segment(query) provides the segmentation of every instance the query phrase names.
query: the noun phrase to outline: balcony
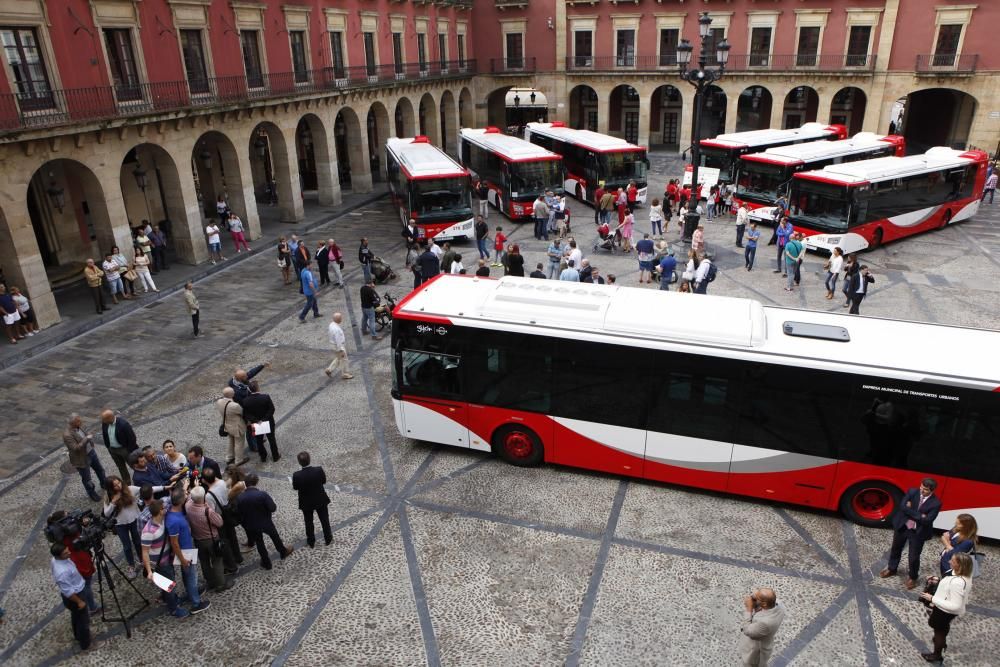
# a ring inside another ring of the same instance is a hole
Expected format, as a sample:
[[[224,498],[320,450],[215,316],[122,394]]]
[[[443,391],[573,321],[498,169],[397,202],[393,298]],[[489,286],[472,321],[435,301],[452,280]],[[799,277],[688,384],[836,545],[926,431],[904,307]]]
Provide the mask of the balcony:
[[[874,69],[876,55],[872,54],[852,55],[833,54],[805,55],[731,54],[725,70],[732,72],[746,72],[757,71],[778,73],[807,71],[837,73],[849,75],[853,73],[870,74]],[[595,56],[574,56],[567,58],[566,65],[568,71],[610,72],[625,71],[650,72],[675,70],[677,66],[675,53],[659,55]],[[711,66],[718,65],[713,58],[707,63]]]
[[[495,0],[495,7],[499,10],[522,8],[528,7],[528,0]]]
[[[77,123],[101,121],[238,104],[272,99],[370,87],[390,86],[401,81],[464,77],[477,74],[476,60],[439,62],[392,64],[379,66],[333,67],[315,70],[212,78],[201,80],[149,83],[125,88],[113,86],[55,90],[30,94],[0,94],[0,132],[46,128]],[[534,72],[534,58],[520,60],[524,65],[529,59]]]
[[[512,58],[491,59],[490,64],[490,72],[496,74],[530,74],[536,72],[536,61],[535,57],[518,57]]]
[[[915,70],[918,74],[949,74],[970,75],[975,73],[979,54],[951,54],[939,53],[937,54],[917,55]]]

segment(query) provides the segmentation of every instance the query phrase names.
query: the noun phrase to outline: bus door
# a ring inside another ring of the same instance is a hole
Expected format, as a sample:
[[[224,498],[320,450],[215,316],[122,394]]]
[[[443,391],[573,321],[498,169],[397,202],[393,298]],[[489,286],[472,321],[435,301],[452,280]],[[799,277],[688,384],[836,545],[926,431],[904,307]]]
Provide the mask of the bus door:
[[[469,448],[468,410],[462,396],[461,357],[457,350],[451,350],[445,339],[449,328],[441,325],[416,324],[414,328],[419,336],[400,341],[399,352],[401,362],[400,369],[399,386],[402,397],[400,409],[404,435],[411,438]]]

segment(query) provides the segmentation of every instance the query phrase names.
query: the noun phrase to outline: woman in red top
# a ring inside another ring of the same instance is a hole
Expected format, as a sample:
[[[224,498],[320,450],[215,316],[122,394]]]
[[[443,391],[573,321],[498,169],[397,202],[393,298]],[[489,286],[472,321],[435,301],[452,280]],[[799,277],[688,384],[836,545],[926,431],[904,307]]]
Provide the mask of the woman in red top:
[[[627,205],[630,212],[633,212],[636,204],[638,190],[635,181],[630,181],[626,189]]]

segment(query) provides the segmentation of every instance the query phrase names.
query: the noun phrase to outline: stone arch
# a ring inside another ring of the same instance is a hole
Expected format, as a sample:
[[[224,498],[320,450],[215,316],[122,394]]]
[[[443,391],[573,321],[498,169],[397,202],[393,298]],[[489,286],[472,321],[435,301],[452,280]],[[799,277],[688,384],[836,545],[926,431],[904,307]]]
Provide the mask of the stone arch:
[[[328,131],[322,119],[313,113],[307,113],[299,119],[295,134],[295,142],[301,191],[304,199],[315,197],[320,205],[329,206],[339,203],[340,199],[339,184],[334,176],[336,160],[328,135]]]
[[[650,146],[661,146],[673,150],[678,150],[680,143],[683,108],[683,96],[680,90],[675,86],[667,84],[659,86],[653,90],[650,96],[649,139]]]
[[[737,106],[737,116],[735,128],[737,132],[770,128],[773,99],[769,90],[759,84],[745,88],[739,95]]]
[[[414,137],[417,133],[414,112],[414,107],[409,98],[401,97],[397,100],[394,111],[393,122],[394,136],[401,138]]]
[[[46,327],[59,321],[59,312],[53,295],[51,274],[61,271],[66,280],[78,281],[83,259],[64,266],[56,264],[51,266],[52,250],[46,246],[46,256],[40,252],[48,230],[38,227],[34,215],[28,216],[28,207],[11,202],[11,218],[0,208],[0,264],[3,268],[4,277],[8,286],[17,286],[30,299],[39,327]],[[34,233],[24,233],[29,226]]]
[[[909,92],[903,103],[901,116],[896,131],[906,137],[907,153],[921,153],[934,146],[948,146],[960,149],[967,148],[972,123],[979,105],[977,99],[972,95],[964,91],[952,88],[926,88]]]
[[[640,108],[640,96],[638,90],[629,84],[621,84],[614,87],[610,93],[608,130],[611,135],[621,137],[632,143],[638,143]]]
[[[506,96],[511,87],[506,86],[492,91],[486,96],[487,106],[487,126],[493,126],[505,130],[509,123],[507,112],[506,100]]]
[[[815,122],[818,116],[819,98],[817,91],[809,86],[796,86],[786,95],[782,113],[782,127],[787,129],[799,127],[808,122]]]
[[[430,92],[425,92],[420,99],[418,110],[418,133],[428,137],[432,144],[436,145],[440,145],[440,137],[438,111],[437,103]]]
[[[287,141],[281,129],[271,121],[263,121],[255,126],[249,137],[250,168],[256,201],[278,206],[280,210],[280,219],[284,222],[291,222],[300,220],[304,217],[303,213],[300,188],[297,177],[294,183]]]
[[[372,187],[370,169],[367,163],[367,147],[358,115],[353,108],[346,106],[341,108],[336,117],[334,125],[335,146],[339,171],[339,181],[342,189],[349,188],[355,192],[370,192]]]
[[[387,109],[381,102],[375,101],[370,106],[366,115],[366,132],[371,176],[373,181],[380,182],[384,181],[382,174],[381,156],[383,155],[385,142],[389,137],[389,118]]]
[[[830,115],[830,124],[842,124],[848,128],[848,135],[852,136],[863,130],[864,119],[867,108],[867,97],[864,91],[857,87],[845,87],[836,92],[831,100]]]
[[[450,90],[446,90],[441,94],[440,103],[440,116],[441,138],[440,146],[444,151],[457,155],[458,127],[458,112],[455,99],[453,94]]]
[[[725,132],[726,123],[728,98],[726,92],[718,86],[709,85],[704,92],[705,97],[700,120],[699,137],[693,137],[693,141],[716,136]]]
[[[468,87],[463,87],[460,92],[458,102],[459,123],[461,128],[471,128],[475,126],[474,113],[474,104],[471,92]]]
[[[220,196],[224,198],[228,205],[245,223],[249,223],[250,239],[259,236],[259,222],[252,180],[244,180],[243,166],[234,144],[228,136],[218,131],[209,131],[200,136],[195,143],[191,155],[192,174],[195,180],[196,190],[201,205],[200,212],[206,218],[216,218],[216,202]],[[249,168],[249,160],[245,163]]]
[[[569,101],[568,122],[569,126],[576,129],[585,129],[597,131],[599,122],[599,98],[597,92],[592,86],[581,84],[571,89],[568,97]]]

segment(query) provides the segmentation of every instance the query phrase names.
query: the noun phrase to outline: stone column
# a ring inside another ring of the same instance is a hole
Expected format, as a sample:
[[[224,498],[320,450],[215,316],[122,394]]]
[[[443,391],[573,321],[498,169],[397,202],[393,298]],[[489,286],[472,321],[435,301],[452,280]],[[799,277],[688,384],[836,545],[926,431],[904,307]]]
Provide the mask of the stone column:
[[[825,124],[831,123],[831,107],[834,93],[829,86],[822,86],[817,89],[818,100],[817,115],[816,121]]]
[[[373,191],[373,184],[370,166],[366,127],[357,120],[359,116],[355,115],[353,119],[345,116],[346,140],[350,163],[352,192],[357,193],[367,193]],[[435,128],[438,123],[436,104],[427,121],[427,127],[429,131]],[[438,145],[437,133],[428,137],[432,144]],[[359,113],[354,109],[354,114]]]
[[[0,261],[8,285],[19,287],[30,300],[40,328],[44,328],[60,322],[60,317],[40,253],[28,211],[26,197],[7,199],[4,209],[0,213]],[[18,184],[18,191],[27,193],[27,182]]]
[[[566,0],[554,0],[554,14],[553,18],[555,34],[555,71],[560,73],[565,72],[566,66],[568,30],[566,16]],[[549,102],[551,107],[552,101]]]
[[[318,200],[320,205],[327,206],[335,206],[341,204],[342,196],[339,183],[335,150],[332,138],[324,131],[324,127],[333,127],[333,122],[325,118],[322,127],[317,123],[317,127],[312,131],[313,153],[317,178]]]
[[[110,249],[110,245],[116,245],[128,259],[131,255],[133,240],[122,193],[119,183],[120,169],[118,164],[92,169],[102,187],[104,198],[104,207],[93,205],[93,199],[98,193],[88,191],[87,198],[91,206],[90,210],[99,239],[108,234],[111,236],[111,244],[106,241],[102,244],[101,252],[105,253]]]
[[[296,148],[295,126],[277,129],[269,128],[268,133],[273,173],[276,185],[281,222],[298,222],[304,220],[304,212]]]
[[[611,99],[611,89],[604,86],[599,87],[595,86],[595,90],[598,98],[597,104],[598,110],[598,119],[597,132],[604,134],[608,134],[609,130]]]
[[[170,169],[176,170],[174,179],[165,172],[163,178],[164,194],[170,208],[168,216],[172,223],[171,236],[170,240],[177,255],[177,260],[182,263],[197,265],[209,259],[203,214],[198,200],[192,171],[186,167],[181,155],[172,153],[173,165],[162,168],[164,172]],[[176,169],[175,164],[185,165],[184,169]],[[245,223],[246,217],[240,216]]]
[[[682,96],[682,102],[679,131],[679,148],[681,152],[688,150],[692,143],[692,127],[696,95],[694,88],[682,82],[685,88],[680,88]]]
[[[783,125],[785,101],[788,91],[784,91],[779,95],[773,96],[772,101],[770,128],[775,129],[781,129]]]
[[[262,233],[255,195],[249,151],[232,151],[227,147],[221,147],[220,151],[227,180],[226,184],[229,206],[242,220],[249,239],[254,240],[261,237]],[[220,171],[213,168],[213,172]]]
[[[726,91],[727,95],[727,104],[725,128],[725,133],[732,133],[736,131],[738,116],[738,108],[740,96],[740,91],[735,92],[735,94],[731,91]]]
[[[650,142],[651,93],[647,87],[636,90],[639,94],[639,125],[637,138],[638,145],[648,147]]]

